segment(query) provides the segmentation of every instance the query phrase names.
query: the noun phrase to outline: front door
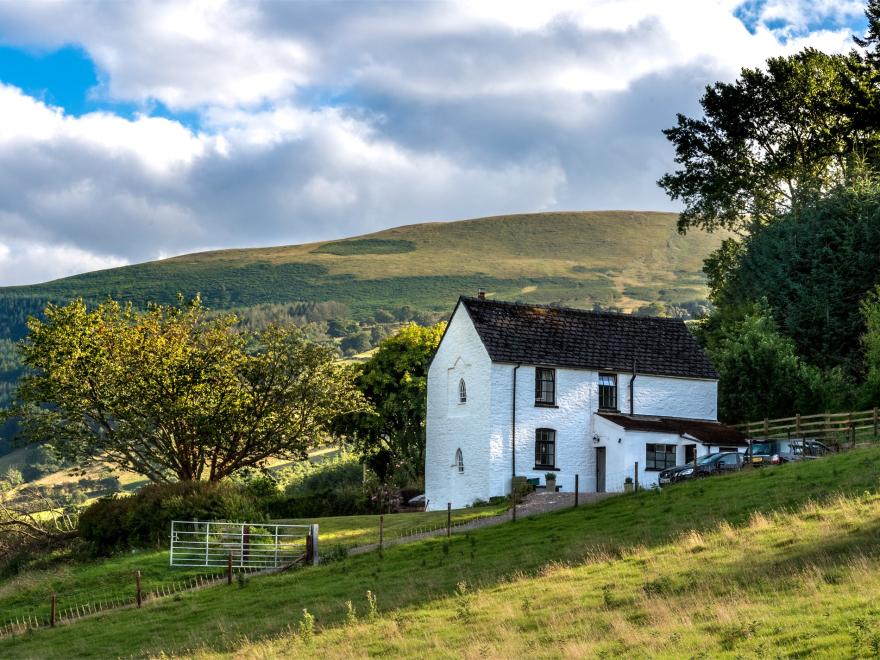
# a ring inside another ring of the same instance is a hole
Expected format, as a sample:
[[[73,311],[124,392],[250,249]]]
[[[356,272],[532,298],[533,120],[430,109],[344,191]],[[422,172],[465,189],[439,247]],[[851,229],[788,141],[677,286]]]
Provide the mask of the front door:
[[[606,488],[606,447],[596,447],[596,492],[605,492]]]
[[[684,445],[685,455],[685,463],[688,464],[694,463],[696,460],[696,445]]]

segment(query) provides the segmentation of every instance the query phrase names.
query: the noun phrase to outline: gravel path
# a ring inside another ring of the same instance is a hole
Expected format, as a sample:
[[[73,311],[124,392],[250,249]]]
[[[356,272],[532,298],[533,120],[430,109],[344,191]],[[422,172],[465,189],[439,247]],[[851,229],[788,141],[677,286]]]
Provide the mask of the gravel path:
[[[550,493],[542,492],[532,493],[517,507],[517,517],[519,518],[546,513],[554,510],[574,507],[574,493]],[[507,522],[512,519],[512,512],[509,510],[504,513],[496,516],[488,516],[453,525],[452,530],[453,534]],[[431,537],[442,536],[446,534],[446,528],[442,527],[437,529],[387,540],[382,544],[386,547],[413,542]],[[615,495],[612,493],[579,493],[579,505],[587,505]],[[348,549],[348,555],[354,555],[361,554],[378,549],[378,543],[373,543]]]

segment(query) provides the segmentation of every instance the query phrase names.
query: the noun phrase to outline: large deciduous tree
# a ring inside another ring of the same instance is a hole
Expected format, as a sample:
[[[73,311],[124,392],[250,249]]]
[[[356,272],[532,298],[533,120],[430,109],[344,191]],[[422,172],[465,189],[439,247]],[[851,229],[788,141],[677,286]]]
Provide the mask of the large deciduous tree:
[[[29,374],[23,378],[11,414],[19,416],[24,436],[30,441],[46,441],[65,458],[80,461],[98,457],[159,482],[177,480],[219,480],[244,467],[259,466],[269,457],[304,458],[309,447],[321,440],[336,415],[365,409],[364,399],[354,384],[351,370],[338,362],[332,348],[307,341],[295,328],[270,327],[258,333],[239,333],[234,315],[211,317],[197,299],[187,306],[152,306],[145,314],[110,301],[90,310],[82,301],[45,308],[45,320],[30,319],[28,335],[20,347]]]
[[[663,132],[675,147],[677,171],[664,175],[658,182],[673,199],[685,202],[679,221],[679,229],[700,228],[708,230],[723,228],[749,235],[774,218],[811,202],[817,195],[847,180],[851,173],[876,158],[880,141],[878,124],[857,120],[856,108],[870,108],[877,96],[871,69],[859,54],[829,55],[810,48],[794,55],[769,59],[765,68],[745,69],[734,83],[719,82],[707,87],[700,101],[704,115],[698,119],[678,114],[677,125]]]
[[[357,378],[357,385],[374,408],[374,412],[353,414],[340,418],[339,430],[349,435],[356,449],[384,483],[393,475],[418,479],[424,475],[426,399],[427,395],[427,370],[445,329],[445,322],[429,327],[408,324],[394,335],[383,340],[374,355],[361,366]]]

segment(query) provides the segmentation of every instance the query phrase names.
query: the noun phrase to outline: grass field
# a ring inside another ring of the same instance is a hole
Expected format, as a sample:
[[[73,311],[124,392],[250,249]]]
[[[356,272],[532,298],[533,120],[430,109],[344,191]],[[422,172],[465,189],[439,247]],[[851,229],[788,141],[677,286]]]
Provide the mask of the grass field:
[[[296,524],[305,524],[318,521],[321,546],[327,551],[337,546],[348,548],[363,545],[378,543],[379,537],[379,516],[369,515],[319,518],[315,520],[298,519],[282,520],[277,522]],[[389,541],[423,531],[437,529],[445,526],[447,521],[447,511],[408,513],[384,515],[383,532],[384,539]],[[452,511],[452,521],[454,525],[465,523],[478,518],[489,517],[501,514],[508,509],[507,504],[492,505]]]
[[[58,594],[59,607],[63,609],[74,605],[132,597],[133,591],[133,575],[136,570],[141,570],[143,590],[148,591],[170,585],[195,575],[216,574],[214,569],[183,569],[169,567],[169,552],[153,550],[121,554],[108,559],[84,561],[70,555],[55,558],[52,567],[27,572],[14,578],[0,581],[0,627],[15,618],[31,616],[44,618],[46,606],[53,592]],[[378,542],[379,515],[364,515],[295,520],[281,520],[273,522],[297,524],[319,523],[320,543],[324,552],[331,552],[336,545],[347,548]],[[446,524],[447,512],[389,514],[384,516],[385,539],[390,541],[416,529],[439,528]],[[481,517],[499,514],[507,507],[500,505],[456,510],[452,512],[453,525]]]
[[[200,291],[207,305],[216,309],[268,303],[335,301],[347,304],[356,318],[364,319],[380,308],[393,309],[406,305],[421,311],[449,311],[460,294],[473,294],[481,287],[500,298],[579,305],[614,304],[629,309],[660,300],[675,302],[706,298],[701,262],[722,238],[696,231],[684,236],[677,234],[675,213],[607,212],[525,214],[446,223],[429,223],[401,227],[358,238],[305,245],[207,252],[75,276],[39,285],[0,288],[0,303],[7,305],[10,319],[17,300],[67,300],[75,296],[95,300],[111,296],[140,303],[146,301],[175,302],[178,291],[188,296]],[[23,322],[24,312],[17,308],[15,313]]]
[[[823,460],[686,483],[660,492],[646,492],[459,535],[389,548],[381,559],[375,552],[285,575],[255,579],[245,586],[201,591],[139,611],[122,611],[65,627],[0,642],[0,657],[27,657],[199,655],[363,657],[372,654],[432,657],[568,657],[572,656],[645,657],[867,656],[880,648],[880,559],[878,553],[880,506],[880,449],[871,448]],[[300,628],[304,607],[315,617],[315,632]],[[376,612],[371,614],[365,597],[368,590],[376,597]],[[353,603],[354,617],[347,616],[347,601]]]

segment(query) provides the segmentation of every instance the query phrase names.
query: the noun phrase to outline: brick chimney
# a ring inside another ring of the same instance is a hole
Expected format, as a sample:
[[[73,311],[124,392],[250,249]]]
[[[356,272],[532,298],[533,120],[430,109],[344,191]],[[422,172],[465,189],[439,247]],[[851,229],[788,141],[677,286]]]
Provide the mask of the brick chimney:
[[[479,289],[477,293],[477,298],[480,300],[485,300],[486,298],[486,294],[485,290],[481,289]]]

